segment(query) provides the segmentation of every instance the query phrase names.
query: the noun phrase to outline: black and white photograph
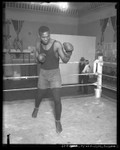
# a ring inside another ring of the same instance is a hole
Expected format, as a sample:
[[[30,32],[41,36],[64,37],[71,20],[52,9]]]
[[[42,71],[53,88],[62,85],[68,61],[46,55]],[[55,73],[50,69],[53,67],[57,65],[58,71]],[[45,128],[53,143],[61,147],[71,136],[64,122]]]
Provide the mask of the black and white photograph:
[[[117,6],[117,2],[24,2],[20,2],[5,2],[2,4],[3,14],[2,26],[3,33],[2,37],[3,49],[2,51],[3,55],[3,92],[2,115],[2,144],[6,146],[15,145],[61,145],[75,147],[78,145],[95,145],[96,147],[100,145],[106,145],[117,146]]]

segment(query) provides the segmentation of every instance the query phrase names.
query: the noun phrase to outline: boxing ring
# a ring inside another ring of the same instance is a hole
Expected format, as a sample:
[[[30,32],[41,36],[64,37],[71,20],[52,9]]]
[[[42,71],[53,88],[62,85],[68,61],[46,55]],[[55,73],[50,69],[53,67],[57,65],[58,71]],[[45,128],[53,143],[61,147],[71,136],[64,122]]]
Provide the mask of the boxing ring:
[[[102,96],[102,88],[109,88],[102,84],[102,75],[103,77],[102,70],[103,62],[99,62],[100,69],[96,72],[96,66],[93,70],[93,73],[89,73],[89,75],[93,75],[97,77],[97,81],[93,83],[85,84],[63,85],[62,84],[62,88],[66,87],[85,86],[89,86],[91,85],[96,87],[93,95],[83,96],[69,96],[61,98],[62,104],[62,112],[61,121],[63,129],[62,133],[59,135],[57,134],[55,128],[54,111],[54,104],[52,98],[44,98],[40,106],[39,112],[37,118],[35,119],[31,117],[32,112],[34,107],[34,99],[25,100],[9,101],[4,101],[3,104],[3,144],[6,144],[9,136],[10,144],[116,144],[116,125],[117,116],[116,111],[116,103],[107,99]],[[7,80],[26,79],[30,78],[34,79],[39,77],[37,76],[23,76],[21,77],[5,77],[2,79]],[[31,87],[33,88],[10,89],[4,90],[4,92],[17,91],[23,91],[27,90],[28,91],[36,90],[38,87]],[[86,74],[72,74],[67,76],[73,76],[84,75]],[[35,63],[31,63],[27,65],[35,65]],[[117,89],[112,87],[111,89],[114,91]],[[6,67],[12,64],[5,64]],[[12,65],[18,65],[17,63]],[[23,65],[25,64],[20,64]]]

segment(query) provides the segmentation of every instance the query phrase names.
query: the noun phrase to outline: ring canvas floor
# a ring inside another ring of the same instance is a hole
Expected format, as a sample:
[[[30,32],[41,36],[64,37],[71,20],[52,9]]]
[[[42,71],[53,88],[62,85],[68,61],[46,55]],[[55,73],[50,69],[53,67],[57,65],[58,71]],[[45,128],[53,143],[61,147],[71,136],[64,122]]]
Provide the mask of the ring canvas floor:
[[[32,118],[31,115],[34,108],[34,99],[27,100],[11,101],[3,103],[3,144],[7,144],[7,135],[10,134],[10,144],[116,144],[116,122],[117,118],[116,109],[117,109],[116,102],[109,101],[108,99],[101,97],[100,99],[96,99],[94,95],[90,97],[62,97],[62,112],[61,121],[63,129],[62,133],[58,135],[55,130],[54,109],[54,104],[52,100],[47,98],[43,99],[43,100],[40,106],[37,118]]]

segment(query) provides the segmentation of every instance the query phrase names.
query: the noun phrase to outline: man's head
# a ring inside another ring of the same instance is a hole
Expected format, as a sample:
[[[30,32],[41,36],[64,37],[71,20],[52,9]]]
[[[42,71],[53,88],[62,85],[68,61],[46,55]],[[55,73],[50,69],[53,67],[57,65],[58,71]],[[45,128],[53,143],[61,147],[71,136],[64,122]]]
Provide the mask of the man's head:
[[[85,62],[85,58],[83,57],[82,56],[80,60],[81,64],[84,64]]]
[[[40,39],[43,44],[46,45],[49,43],[50,37],[50,29],[49,28],[45,26],[41,26],[38,31],[39,33]]]
[[[86,60],[85,63],[88,64],[89,64],[89,60]]]

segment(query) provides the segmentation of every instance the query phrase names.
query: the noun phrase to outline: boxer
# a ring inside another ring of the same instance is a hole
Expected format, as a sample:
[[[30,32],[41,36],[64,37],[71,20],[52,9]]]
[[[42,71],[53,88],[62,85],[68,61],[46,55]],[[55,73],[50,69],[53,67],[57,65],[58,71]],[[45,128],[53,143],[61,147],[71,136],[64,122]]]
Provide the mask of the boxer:
[[[37,41],[36,47],[36,51],[35,53],[36,59],[40,65],[40,72],[38,80],[38,87],[35,99],[35,107],[33,111],[32,116],[34,118],[36,118],[38,113],[39,107],[40,104],[46,92],[46,89],[50,88],[52,92],[54,100],[55,108],[55,118],[56,132],[58,133],[62,132],[61,116],[62,108],[60,92],[62,82],[61,81],[61,76],[59,66],[59,59],[60,59],[64,62],[62,63],[67,63],[70,59],[73,51],[74,49],[72,44],[68,42],[64,42],[63,44],[60,42],[51,38],[50,35],[50,30],[49,28],[45,26],[41,26],[38,31],[39,33],[39,37],[40,39],[38,43]]]

